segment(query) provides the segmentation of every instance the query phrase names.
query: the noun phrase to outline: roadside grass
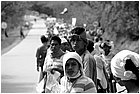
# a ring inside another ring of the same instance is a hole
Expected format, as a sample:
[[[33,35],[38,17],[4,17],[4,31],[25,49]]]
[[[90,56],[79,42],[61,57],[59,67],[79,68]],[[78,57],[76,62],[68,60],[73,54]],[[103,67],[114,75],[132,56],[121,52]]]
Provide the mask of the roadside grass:
[[[1,55],[2,55],[10,50],[23,40],[23,38],[20,38],[20,29],[18,26],[17,28],[9,30],[8,32],[8,36],[10,37],[6,38],[8,37],[4,37],[6,36],[2,34],[1,37]],[[29,30],[25,28],[24,30],[24,34],[26,38],[27,33],[28,35]]]

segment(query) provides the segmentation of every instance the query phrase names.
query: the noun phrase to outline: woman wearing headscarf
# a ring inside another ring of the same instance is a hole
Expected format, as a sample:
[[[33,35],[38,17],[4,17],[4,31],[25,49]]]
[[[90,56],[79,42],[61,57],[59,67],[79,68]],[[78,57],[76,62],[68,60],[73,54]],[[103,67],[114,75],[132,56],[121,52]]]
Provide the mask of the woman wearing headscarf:
[[[114,56],[111,61],[111,70],[113,74],[113,75],[118,83],[122,86],[125,86],[127,90],[128,93],[135,93],[139,92],[139,54],[136,53],[128,50],[123,50],[121,51]]]
[[[75,52],[69,52],[65,54],[63,58],[63,63],[64,75],[61,79],[61,92],[64,93],[95,93],[97,92],[96,87],[94,83],[90,78],[85,76],[83,70],[83,66],[81,57]]]

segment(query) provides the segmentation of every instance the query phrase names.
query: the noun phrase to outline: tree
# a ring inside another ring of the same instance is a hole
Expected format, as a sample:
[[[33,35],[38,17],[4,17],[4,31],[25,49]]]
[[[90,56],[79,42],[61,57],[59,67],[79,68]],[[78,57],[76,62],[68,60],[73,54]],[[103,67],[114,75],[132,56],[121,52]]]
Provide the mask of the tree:
[[[50,16],[54,16],[53,13],[53,9],[51,9],[51,8],[44,5],[43,6],[41,2],[41,4],[37,2],[35,3],[34,3],[30,9],[30,10],[39,12],[40,14],[44,13],[42,14],[47,14],[48,16],[52,15]]]
[[[23,20],[22,17],[25,13],[25,12],[28,8],[29,6],[30,8],[30,2],[25,1],[27,2],[15,1],[2,1],[1,4],[1,21],[4,21],[8,23],[8,28],[11,28],[12,26],[12,28],[19,25],[19,23]]]

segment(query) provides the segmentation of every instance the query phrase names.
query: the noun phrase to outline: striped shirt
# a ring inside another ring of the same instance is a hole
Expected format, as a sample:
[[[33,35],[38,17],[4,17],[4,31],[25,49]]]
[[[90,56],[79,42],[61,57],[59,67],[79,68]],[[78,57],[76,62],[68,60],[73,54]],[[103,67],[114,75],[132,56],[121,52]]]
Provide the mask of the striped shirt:
[[[61,80],[61,86],[62,84],[61,89],[61,93],[97,93],[96,87],[93,81],[91,80],[93,79],[88,78],[90,77],[82,76],[76,80],[72,83],[68,81],[66,77],[64,76]]]

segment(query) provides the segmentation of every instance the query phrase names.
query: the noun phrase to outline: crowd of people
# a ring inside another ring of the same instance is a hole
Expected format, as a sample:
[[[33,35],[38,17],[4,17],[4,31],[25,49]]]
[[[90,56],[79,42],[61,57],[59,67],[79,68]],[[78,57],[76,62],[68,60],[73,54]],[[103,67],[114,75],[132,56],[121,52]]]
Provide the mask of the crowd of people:
[[[135,93],[139,92],[139,56],[137,53],[127,50],[123,50],[118,53],[115,55],[112,53],[114,48],[114,44],[113,41],[109,40],[104,40],[102,37],[104,30],[103,30],[98,22],[95,22],[94,26],[96,30],[86,30],[86,27],[79,26],[75,26],[70,30],[67,31],[67,29],[62,30],[61,28],[57,27],[53,24],[50,30],[49,28],[46,34],[47,35],[42,35],[40,39],[43,45],[37,49],[36,55],[37,61],[37,69],[40,73],[38,84],[41,87],[36,87],[38,88],[42,88],[41,90],[37,89],[39,93],[114,93],[119,92],[116,87],[116,83],[118,83],[122,86],[125,86],[128,93]],[[58,30],[58,34],[53,34],[54,27]],[[135,88],[131,88],[132,85]],[[42,86],[39,84],[42,83]]]

